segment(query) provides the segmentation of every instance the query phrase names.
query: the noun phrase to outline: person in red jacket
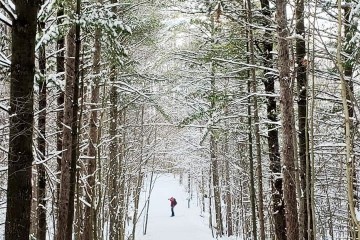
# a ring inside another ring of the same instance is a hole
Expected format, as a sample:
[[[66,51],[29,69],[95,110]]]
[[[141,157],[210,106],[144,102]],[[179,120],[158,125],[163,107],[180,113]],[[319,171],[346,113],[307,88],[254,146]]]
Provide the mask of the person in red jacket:
[[[172,197],[168,200],[170,200],[171,212],[171,217],[174,217],[175,216],[174,212],[174,208],[177,204],[176,199],[173,197]]]

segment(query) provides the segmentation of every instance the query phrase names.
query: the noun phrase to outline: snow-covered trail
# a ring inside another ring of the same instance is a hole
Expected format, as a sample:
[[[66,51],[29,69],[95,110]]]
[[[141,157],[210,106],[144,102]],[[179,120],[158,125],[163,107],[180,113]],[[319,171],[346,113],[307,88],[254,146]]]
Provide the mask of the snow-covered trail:
[[[184,187],[179,185],[179,179],[174,177],[171,175],[162,175],[156,181],[155,186],[151,195],[150,202],[149,216],[147,234],[143,236],[142,232],[138,232],[135,240],[206,240],[211,240],[212,238],[210,229],[207,227],[206,220],[200,216],[200,210],[198,206],[196,206],[196,198],[190,204],[190,208],[188,208],[187,194],[184,189]],[[168,200],[171,196],[175,197],[178,203],[175,209],[175,217],[170,217],[171,213],[170,206],[170,201]]]

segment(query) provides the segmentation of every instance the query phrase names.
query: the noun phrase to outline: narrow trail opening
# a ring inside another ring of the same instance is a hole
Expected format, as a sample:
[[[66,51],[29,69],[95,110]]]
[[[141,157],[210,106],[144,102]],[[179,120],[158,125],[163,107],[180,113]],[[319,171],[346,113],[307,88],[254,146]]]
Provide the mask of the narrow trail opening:
[[[188,208],[188,194],[183,186],[180,185],[179,178],[172,175],[163,175],[158,177],[151,195],[147,233],[146,235],[142,235],[142,225],[139,225],[138,234],[135,240],[189,240],[193,239],[202,240],[208,240],[212,239],[211,232],[207,225],[207,220],[200,215],[200,209],[197,203],[195,194],[190,202],[190,208]],[[168,199],[172,196],[176,198],[178,204],[175,208],[175,217],[170,217],[171,215],[170,201]],[[143,216],[141,220],[143,223]]]

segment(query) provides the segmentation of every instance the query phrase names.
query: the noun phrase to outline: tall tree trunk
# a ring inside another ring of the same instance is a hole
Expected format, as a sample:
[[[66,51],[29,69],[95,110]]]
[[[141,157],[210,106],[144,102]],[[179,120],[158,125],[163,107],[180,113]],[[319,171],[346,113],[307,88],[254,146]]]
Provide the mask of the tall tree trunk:
[[[151,195],[153,187],[154,181],[153,183],[154,173],[154,169],[153,169],[150,174],[149,189],[148,195],[146,201],[146,208],[144,217],[143,234],[144,235],[148,234],[147,233],[148,218],[149,216],[150,203]],[[155,155],[154,153],[153,162],[154,164]]]
[[[219,172],[218,159],[216,154],[217,148],[216,130],[211,125],[210,134],[210,155],[212,176],[212,180],[214,192],[214,203],[215,213],[217,237],[222,237],[224,233],[222,214],[221,199],[220,183],[219,178]],[[213,112],[216,107],[216,97],[215,97],[217,93],[216,89],[215,68],[214,62],[211,62],[210,71],[210,86],[211,90],[210,111],[210,119],[214,118],[213,117]],[[208,4],[209,8],[208,16],[209,15],[211,23],[211,44],[214,45],[216,44],[216,37],[215,20],[216,16],[213,16],[211,12],[212,10],[211,3],[209,0]],[[215,11],[217,10],[213,9]]]
[[[250,183],[249,188],[250,195],[251,215],[252,229],[253,239],[257,239],[257,235],[256,204],[256,197],[255,186],[254,167],[253,150],[252,146],[253,140],[252,131],[251,124],[252,126],[251,111],[252,113],[251,106],[251,98],[248,98],[248,142],[249,164],[249,179]],[[251,92],[250,87],[251,89],[251,83],[252,82],[248,81],[248,94],[252,93]]]
[[[136,227],[138,220],[138,212],[140,195],[144,174],[142,169],[143,161],[144,137],[145,139],[144,132],[144,105],[142,105],[141,108],[141,120],[140,141],[140,154],[139,159],[138,176],[137,176],[135,188],[133,192],[134,209],[133,218],[133,220],[132,239],[136,239],[135,235],[136,233]]]
[[[80,182],[80,174],[87,176],[87,159],[83,159],[79,161],[76,173],[76,178],[74,210],[74,230],[73,238],[79,240],[83,240],[84,235],[85,213],[85,209],[87,205],[82,203],[84,202],[79,199],[83,196],[87,201],[87,182],[88,178],[83,179]],[[79,133],[78,142],[84,141],[81,136],[87,135],[86,132],[90,127],[89,119],[91,114],[84,114],[84,109],[88,110],[84,103],[87,102],[87,98],[88,96],[87,91],[87,87],[84,83],[84,70],[79,68],[79,94],[78,99],[80,100],[78,110],[77,129]],[[88,154],[87,148],[82,151],[82,155],[87,156]],[[77,148],[77,155],[81,153]],[[83,58],[80,62],[80,64],[83,64]],[[83,126],[89,126],[89,128],[83,128]],[[86,111],[88,113],[91,111]]]
[[[356,23],[353,23],[351,11],[351,0],[347,0],[348,6],[344,6],[344,19],[345,23],[344,25],[345,45],[344,50],[346,54],[347,58],[343,63],[344,67],[344,72],[346,87],[347,89],[346,98],[348,102],[347,106],[348,110],[349,118],[351,142],[351,148],[354,148],[354,140],[355,134],[353,117],[354,117],[354,95],[353,78],[352,80],[354,61],[355,61],[352,56],[355,48],[353,40],[354,35],[357,30]],[[352,184],[353,190],[354,208],[359,208],[359,198],[357,194],[357,189],[356,164],[355,157],[352,157],[351,160],[352,175],[353,175],[352,179],[353,183]],[[357,227],[355,222],[351,221],[352,232],[352,236],[355,237],[357,236],[359,231],[360,231]]]
[[[38,222],[37,231],[37,239],[42,240],[46,240],[46,173],[44,163],[46,152],[46,140],[45,135],[46,131],[46,118],[47,96],[46,71],[46,63],[45,46],[41,45],[39,49],[39,66],[41,77],[39,84],[39,108],[38,127],[39,131],[38,142],[38,152],[40,161],[37,166],[38,178],[37,198],[38,202],[37,207],[37,218]],[[39,29],[44,30],[45,26],[45,22],[39,22]]]
[[[315,55],[316,54],[312,54],[310,61],[311,65],[307,67],[311,69],[311,103],[310,101],[311,106],[310,115],[309,113],[311,121],[309,125],[309,145],[310,159],[311,171],[314,175],[311,180],[310,185],[311,202],[312,210],[311,208],[313,219],[313,232],[316,239],[317,228],[316,224],[315,201],[315,154],[314,147],[315,149],[314,138],[314,122],[315,124],[314,115],[316,106],[315,105]],[[333,240],[334,236],[333,220],[333,212],[329,211],[330,215],[329,216],[330,225],[329,223],[329,233],[332,239]],[[315,53],[315,31],[317,31],[314,27],[311,34],[312,38],[311,45],[312,47],[311,52]],[[318,9],[316,1],[314,8],[315,10],[313,14],[313,21],[314,23],[317,16],[317,9]],[[329,197],[327,201],[328,208],[330,206]],[[310,44],[310,39],[309,42]]]
[[[80,68],[80,50],[81,46],[80,33],[80,24],[78,20],[75,25],[75,54],[74,77],[75,77],[74,81],[73,104],[72,102],[73,108],[73,117],[71,125],[71,130],[72,138],[71,136],[72,146],[71,156],[70,171],[70,186],[69,207],[68,214],[69,216],[67,224],[67,228],[68,230],[67,235],[67,239],[72,239],[72,230],[74,215],[74,206],[76,179],[77,168],[78,148],[79,143],[78,142],[78,127],[79,129],[78,120],[78,112],[79,106],[78,102],[79,96],[79,90]],[[81,0],[76,0],[76,16],[80,19]]]
[[[257,97],[257,88],[256,75],[255,68],[251,68],[251,81],[253,97],[254,113],[254,124],[256,147],[257,168],[258,186],[258,211],[260,230],[260,239],[265,240],[265,231],[263,197],[262,170],[260,136],[259,119]],[[250,58],[249,61],[251,65],[255,66],[254,47],[254,42],[252,26],[252,12],[251,1],[247,0],[247,15],[249,26],[248,33]]]
[[[346,68],[348,67],[343,67],[343,63],[341,55],[342,47],[342,2],[338,0],[338,25],[337,48],[337,66],[339,71],[341,83],[341,92],[343,107],[345,126],[345,133],[346,155],[345,161],[346,165],[347,194],[350,216],[351,227],[350,232],[351,239],[360,239],[360,223],[357,217],[356,208],[356,202],[354,190],[355,190],[354,183],[355,168],[354,168],[352,132],[352,120],[350,119],[350,115],[353,111],[352,106],[349,106],[348,101],[351,93],[350,88],[345,78],[345,74],[352,75],[352,70]],[[345,14],[347,13],[345,10]]]
[[[256,204],[256,197],[255,184],[254,169],[253,146],[252,120],[252,103],[251,98],[252,97],[248,97],[247,104],[248,102],[247,111],[248,117],[247,115],[248,140],[249,174],[249,179],[250,183],[249,187],[251,212],[251,222],[253,239],[257,239],[257,235]],[[247,90],[248,96],[252,95],[251,94],[251,82],[252,81],[248,80],[247,85]],[[249,43],[247,43],[246,48],[247,48],[247,52],[249,52]],[[247,75],[250,80],[250,71],[247,71]],[[248,31],[246,33],[246,39],[250,38],[249,37]],[[247,63],[250,64],[250,60],[248,56],[247,59]]]
[[[93,71],[95,76],[94,81],[92,85],[91,98],[91,105],[90,109],[91,111],[89,133],[88,158],[87,169],[87,192],[86,199],[90,206],[88,205],[85,206],[84,233],[84,239],[93,240],[95,231],[93,222],[95,211],[94,211],[95,186],[96,160],[97,156],[98,132],[97,133],[98,125],[98,113],[97,109],[99,101],[99,95],[100,89],[99,85],[100,75],[99,77],[100,71],[101,47],[101,29],[97,28],[95,31],[95,40],[94,47],[95,49],[93,63]]]
[[[110,240],[118,240],[118,220],[117,216],[118,196],[118,186],[117,182],[118,178],[118,139],[117,135],[118,113],[118,96],[117,89],[115,85],[115,66],[111,66],[111,80],[110,101],[111,105],[110,112],[110,125],[109,134],[111,139],[109,149],[110,166],[109,177],[110,185],[109,194],[110,222],[109,226]]]
[[[97,216],[104,216],[104,208],[102,207],[104,202],[105,192],[101,185],[97,184],[95,190],[96,201],[97,203],[94,212],[93,220],[94,226],[94,240],[101,239],[104,233],[104,225],[103,223],[105,219],[101,217],[98,218]],[[108,98],[102,98],[101,105],[100,117],[99,122],[97,138],[97,142],[99,143],[101,139],[104,120],[106,113],[105,107],[107,103]],[[102,165],[101,161],[97,161],[97,169],[96,174],[98,183],[103,181]],[[102,88],[102,95],[105,96],[108,88],[106,78]],[[101,152],[102,154],[101,148],[97,148],[97,159],[101,159]]]
[[[71,28],[66,38],[66,64],[65,69],[66,77],[65,75],[66,83],[65,88],[66,96],[65,94],[64,113],[63,142],[63,151],[61,165],[61,173],[59,201],[59,209],[57,225],[56,238],[58,240],[66,240],[67,232],[68,231],[67,227],[70,196],[70,169],[72,146],[72,140],[71,129],[73,118],[74,113],[72,104],[73,102],[75,77],[74,73],[75,65],[75,41],[74,37],[75,33],[75,29]]]
[[[57,118],[56,122],[57,130],[56,140],[57,160],[57,172],[60,180],[61,167],[62,151],[62,134],[64,115],[64,92],[59,85],[57,93],[58,94],[57,101]],[[56,58],[57,74],[64,73],[65,69],[65,62],[64,53],[65,39],[62,34],[57,41],[57,54]],[[56,202],[58,203],[59,199],[60,189],[60,181],[58,181],[56,193]],[[64,15],[64,11],[62,5],[56,14],[58,18]],[[60,25],[63,20],[57,20],[57,24]],[[61,81],[63,81],[65,77],[60,77]]]
[[[110,215],[109,232],[110,240],[118,240],[119,238],[119,220],[117,212],[118,208],[118,175],[119,171],[118,152],[119,152],[118,145],[118,139],[117,135],[118,129],[117,130],[118,120],[118,94],[117,89],[115,85],[116,77],[116,67],[113,63],[110,68],[110,80],[111,84],[110,95],[110,105],[111,103],[110,112],[110,119],[109,134],[111,139],[109,148],[110,168],[110,173],[109,183],[110,187],[109,192],[109,203]],[[117,13],[117,9],[114,5],[111,10],[113,13]],[[118,0],[111,0],[111,4],[115,4]]]
[[[280,85],[280,99],[282,115],[282,123],[283,133],[282,138],[283,142],[282,151],[283,162],[284,190],[285,214],[287,239],[295,240],[299,240],[299,230],[296,191],[295,174],[296,171],[295,166],[294,152],[293,133],[294,128],[293,123],[294,116],[293,109],[293,100],[292,81],[290,73],[289,60],[289,45],[287,41],[288,34],[287,27],[287,22],[286,5],[287,1],[283,0],[276,0],[278,41],[278,62]]]
[[[119,220],[120,218],[119,227],[119,231],[120,233],[119,240],[124,240],[125,238],[125,222],[124,220],[127,215],[127,211],[125,207],[126,206],[125,185],[125,161],[124,163],[125,155],[125,154],[126,132],[124,128],[123,127],[120,131],[121,138],[119,138],[119,192],[118,190],[119,198]],[[120,115],[119,122],[122,126],[126,126],[126,111],[127,113],[126,107],[120,111]]]
[[[76,179],[77,148],[78,146],[78,106],[79,84],[80,42],[80,26],[78,22],[75,26],[71,27],[67,36],[66,80],[65,91],[66,93],[64,111],[63,146],[63,152],[61,166],[61,183],[59,201],[59,209],[58,224],[56,234],[56,240],[67,240],[72,238],[74,211],[74,203]],[[77,16],[80,16],[80,0],[77,0],[76,9]]]
[[[155,182],[154,181],[155,164],[157,157],[157,130],[158,132],[157,127],[155,127],[154,132],[154,149],[152,158],[150,178],[149,185],[149,189],[146,201],[146,208],[144,216],[143,233],[143,235],[146,235],[147,231],[147,229],[149,214],[150,203],[151,195]],[[203,194],[203,187],[201,190]],[[202,176],[202,181],[203,179],[203,173]],[[157,117],[154,118],[157,119]]]
[[[7,206],[5,226],[5,240],[22,240],[29,239],[32,190],[32,186],[31,182],[32,174],[33,151],[32,147],[33,141],[33,119],[34,115],[33,110],[33,91],[35,67],[35,42],[37,19],[37,12],[41,2],[39,1],[15,1],[15,5],[17,17],[12,23],[12,32],[10,90],[10,124],[8,160],[7,201]]]
[[[230,179],[230,172],[229,159],[225,161],[226,175],[225,174],[226,180],[226,193],[225,197],[226,205],[226,218],[227,232],[227,236],[231,236],[234,235],[233,226],[233,220],[232,207],[233,209],[232,202],[232,197],[230,185],[231,184]]]
[[[210,133],[210,155],[212,172],[212,176],[214,192],[214,200],[215,214],[216,222],[217,236],[220,237],[223,235],[223,224],[222,215],[221,208],[222,210],[221,203],[221,198],[219,178],[218,160],[216,154],[217,142],[215,134],[216,134],[215,130],[211,128]],[[212,66],[211,85],[212,92],[211,103],[211,113],[215,108],[215,96],[216,92],[215,87],[215,82],[214,69]],[[212,113],[210,117],[211,119],[212,117]]]
[[[216,148],[217,146],[215,137],[213,132],[210,137],[210,150],[211,158],[212,176],[212,180],[214,192],[214,204],[215,212],[216,224],[217,236],[221,237],[223,234],[223,224],[221,208],[221,196],[219,183],[218,166],[218,162],[216,154]]]
[[[209,213],[209,227],[211,230],[212,236],[214,239],[215,235],[214,237],[213,221],[212,198],[213,198],[212,187],[212,169],[210,166],[209,171],[209,178],[208,187],[209,203],[208,207]]]
[[[314,234],[312,224],[313,218],[311,209],[312,200],[311,202],[310,185],[312,176],[311,175],[311,168],[308,147],[309,149],[308,123],[307,120],[307,65],[306,53],[305,36],[304,13],[304,0],[297,0],[296,5],[296,33],[302,38],[296,38],[296,74],[297,80],[298,102],[298,135],[300,175],[301,191],[302,193],[300,201],[300,210],[299,217],[300,225],[303,229],[299,228],[300,232],[299,232],[301,239],[314,239]]]
[[[75,195],[76,197],[75,202],[75,206],[74,210],[76,215],[74,217],[74,238],[78,240],[82,240],[84,236],[84,229],[85,213],[84,215],[86,205],[80,199],[83,195],[86,200],[87,195],[85,190],[88,186],[86,183],[87,178],[84,180],[80,181],[80,175],[84,173],[87,177],[87,164],[86,160],[80,160],[76,172],[76,191]],[[82,127],[85,126],[90,126],[90,117],[88,114],[84,114],[84,110],[88,110],[84,103],[87,102],[87,98],[88,96],[87,91],[87,87],[84,83],[84,69],[79,67],[79,92],[78,99],[81,100],[79,104],[78,111],[77,128],[79,136],[77,142],[79,143],[83,141],[83,137],[88,129]],[[84,50],[83,48],[82,57],[80,63],[83,67],[84,57]],[[81,152],[85,156],[89,155],[87,149],[85,149]],[[80,154],[79,148],[76,148],[77,156]],[[83,185],[80,184],[82,181]]]
[[[272,209],[272,216],[274,220],[274,227],[276,238],[278,240],[286,240],[286,230],[285,213],[283,197],[283,180],[281,172],[281,165],[279,147],[278,129],[276,125],[278,118],[276,100],[274,96],[272,96],[275,92],[274,75],[268,70],[264,70],[265,79],[264,80],[265,91],[268,96],[266,97],[267,101],[267,116],[269,123],[267,126],[268,132],[268,136],[267,140],[268,144],[270,165],[271,177],[271,187]],[[273,46],[271,30],[269,30],[270,24],[269,19],[271,18],[270,5],[268,0],[261,0],[261,6],[264,17],[264,27],[266,27],[263,44],[264,66],[269,69],[273,69]]]
[[[247,211],[248,207],[246,206],[245,208],[244,197],[245,193],[243,184],[244,184],[245,181],[241,181],[239,185],[240,185],[240,194],[238,202],[238,205],[240,209],[241,214],[240,214],[237,226],[237,228],[243,230],[241,231],[242,235],[241,235],[243,239],[248,239],[249,237],[250,231],[248,230]],[[256,231],[256,216],[251,215],[252,221],[253,224],[255,220],[255,229],[254,227],[254,223],[252,229],[253,230],[254,228]],[[246,187],[246,190],[250,190],[250,195],[251,211],[253,211],[252,207],[252,203],[255,203],[256,202],[251,200],[251,189],[247,188],[249,187]],[[254,237],[253,239],[257,239],[258,238]],[[255,232],[255,236],[258,236],[256,234]],[[239,171],[238,171],[239,173],[241,172]]]
[[[204,213],[206,210],[206,205],[205,200],[206,196],[205,191],[205,183],[204,174],[205,176],[204,170],[201,170],[201,187],[200,185],[201,191],[200,189],[201,195],[201,206],[202,204],[201,210],[202,208],[201,213]]]
[[[233,235],[233,220],[232,207],[233,209],[232,202],[231,183],[230,174],[231,176],[230,169],[230,159],[225,158],[225,184],[226,184],[225,188],[226,194],[225,192],[226,212],[226,216],[227,236],[230,236],[229,237]],[[225,140],[224,151],[226,155],[229,151],[229,139],[228,134],[226,131],[224,142]],[[228,109],[226,105],[225,107],[224,113],[226,117],[228,114]],[[225,123],[226,129],[228,129],[228,124],[227,122]],[[203,179],[203,175],[202,173],[202,177]]]

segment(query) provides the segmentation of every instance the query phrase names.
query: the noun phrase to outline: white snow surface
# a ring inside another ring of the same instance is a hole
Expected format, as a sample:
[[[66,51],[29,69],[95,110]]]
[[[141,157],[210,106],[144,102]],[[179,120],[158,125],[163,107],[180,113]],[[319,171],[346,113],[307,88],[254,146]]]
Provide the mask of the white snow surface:
[[[200,216],[200,208],[197,204],[196,194],[195,192],[193,198],[190,202],[190,208],[188,208],[188,194],[185,190],[185,187],[180,185],[178,176],[167,174],[169,175],[163,175],[157,178],[150,199],[149,217],[148,222],[147,234],[143,236],[142,228],[142,224],[139,224],[136,240],[207,240],[213,239],[211,235],[211,231],[208,227],[208,219]],[[175,213],[175,217],[170,217],[171,211],[169,197],[175,197],[177,201],[177,205],[174,209]],[[140,221],[144,222],[144,217],[142,216]]]

